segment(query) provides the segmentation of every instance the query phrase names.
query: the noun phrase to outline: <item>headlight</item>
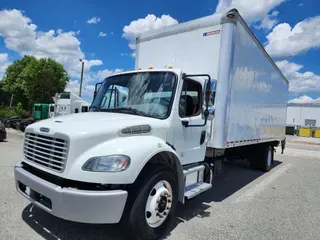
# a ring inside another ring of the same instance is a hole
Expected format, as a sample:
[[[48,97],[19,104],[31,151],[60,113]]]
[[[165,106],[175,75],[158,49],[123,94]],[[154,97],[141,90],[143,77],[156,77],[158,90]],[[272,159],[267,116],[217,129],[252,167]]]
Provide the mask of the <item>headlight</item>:
[[[90,158],[82,167],[82,170],[86,171],[103,172],[118,172],[126,170],[129,167],[130,163],[130,157],[123,155],[110,155],[108,156],[102,156]]]

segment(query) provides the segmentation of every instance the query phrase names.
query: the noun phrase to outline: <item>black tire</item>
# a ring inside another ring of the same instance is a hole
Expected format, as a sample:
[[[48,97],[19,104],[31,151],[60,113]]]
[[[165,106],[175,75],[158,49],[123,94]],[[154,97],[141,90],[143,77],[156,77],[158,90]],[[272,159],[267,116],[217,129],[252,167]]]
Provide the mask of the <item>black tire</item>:
[[[274,154],[273,147],[271,145],[267,145],[269,146],[263,148],[263,152],[261,170],[265,172],[269,172],[271,169],[273,162]],[[269,158],[269,153],[270,155],[270,160],[268,160]]]
[[[129,192],[128,205],[126,208],[122,221],[130,230],[133,236],[137,239],[159,239],[167,233],[174,221],[178,195],[178,187],[176,178],[174,174],[170,169],[166,168],[160,169],[152,169],[155,170],[149,173],[147,177],[143,177],[143,182],[140,178]],[[170,211],[167,217],[163,223],[159,226],[155,228],[151,227],[147,222],[146,217],[146,212],[145,212],[147,200],[151,191],[154,187],[159,181],[167,181],[171,185],[172,191],[172,203]]]
[[[249,158],[251,168],[265,172],[269,172],[271,170],[274,159],[274,151],[272,146],[270,145],[261,145],[263,146],[258,146],[254,149],[253,149]],[[269,151],[271,155],[271,159],[269,159]]]

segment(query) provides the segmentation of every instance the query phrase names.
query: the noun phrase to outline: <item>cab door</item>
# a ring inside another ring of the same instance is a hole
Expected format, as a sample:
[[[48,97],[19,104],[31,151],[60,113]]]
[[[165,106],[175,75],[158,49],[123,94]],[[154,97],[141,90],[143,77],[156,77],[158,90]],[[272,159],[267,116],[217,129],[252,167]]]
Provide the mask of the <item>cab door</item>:
[[[203,89],[204,87],[202,83],[191,79],[184,79],[179,101],[179,123],[175,124],[174,146],[176,151],[180,158],[183,165],[201,161],[203,161],[205,156],[206,148],[205,139],[206,141],[206,132],[207,126],[202,126],[192,127],[192,125],[200,125],[204,124],[203,113]]]

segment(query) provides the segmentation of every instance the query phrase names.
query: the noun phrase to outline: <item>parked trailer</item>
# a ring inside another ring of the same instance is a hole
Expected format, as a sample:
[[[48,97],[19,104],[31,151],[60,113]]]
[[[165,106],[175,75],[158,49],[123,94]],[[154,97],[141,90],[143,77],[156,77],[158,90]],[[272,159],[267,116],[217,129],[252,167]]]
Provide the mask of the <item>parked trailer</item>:
[[[169,228],[174,217],[177,202],[184,202],[211,188],[214,183],[213,177],[218,174],[225,159],[248,158],[252,167],[269,172],[273,162],[274,147],[280,144],[284,150],[285,142],[286,109],[288,92],[288,82],[235,9],[225,14],[211,16],[145,33],[137,38],[136,66],[139,70],[117,74],[106,78],[95,92],[95,97],[90,107],[90,112],[58,117],[33,124],[26,129],[25,138],[28,145],[24,145],[24,155],[20,163],[14,169],[17,189],[20,193],[40,208],[60,218],[83,223],[112,223],[125,222],[136,238],[143,239],[158,239]],[[115,88],[125,92],[125,98],[116,98],[117,104],[104,104]],[[37,145],[33,144],[36,139]]]
[[[44,103],[34,103],[33,105],[32,112],[33,118],[36,120],[40,120],[47,119],[49,116],[49,106],[51,105]]]

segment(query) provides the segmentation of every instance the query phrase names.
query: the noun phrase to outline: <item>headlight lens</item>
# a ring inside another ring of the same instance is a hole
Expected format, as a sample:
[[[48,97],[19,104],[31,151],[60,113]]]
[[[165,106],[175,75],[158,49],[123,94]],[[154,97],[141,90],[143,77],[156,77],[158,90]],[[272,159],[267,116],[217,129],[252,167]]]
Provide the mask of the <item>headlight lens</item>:
[[[129,157],[125,155],[111,155],[107,156],[102,156],[90,158],[82,167],[82,170],[86,171],[103,172],[118,172],[126,170],[129,167],[130,163],[130,157]]]

